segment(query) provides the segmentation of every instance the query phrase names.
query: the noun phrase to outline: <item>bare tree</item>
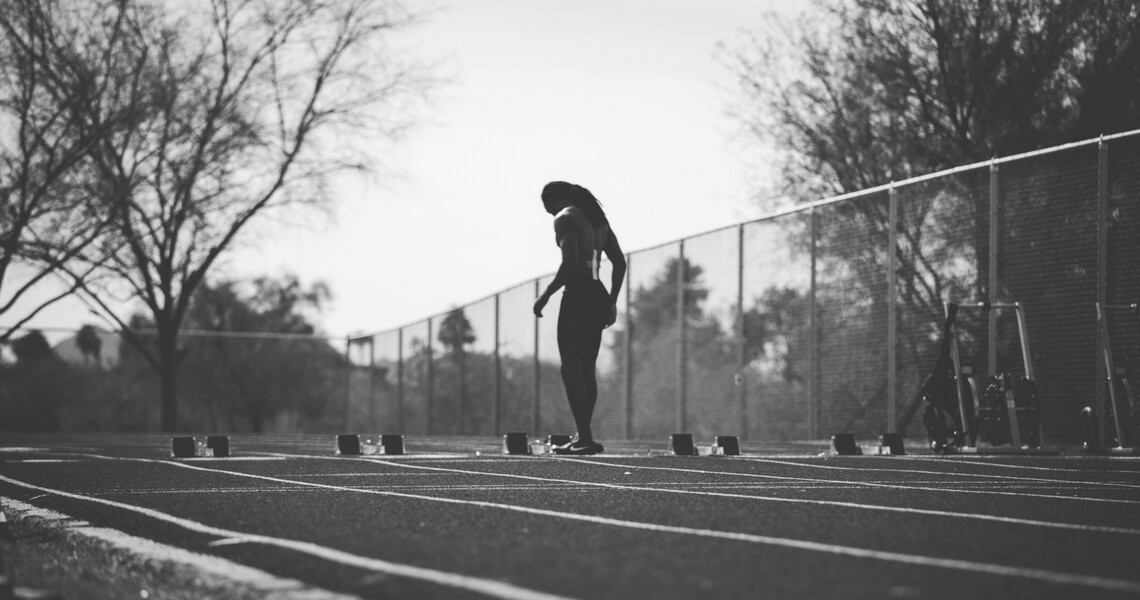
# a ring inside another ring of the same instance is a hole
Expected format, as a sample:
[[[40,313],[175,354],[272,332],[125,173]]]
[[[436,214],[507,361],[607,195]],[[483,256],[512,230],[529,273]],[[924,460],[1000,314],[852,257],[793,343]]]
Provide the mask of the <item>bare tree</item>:
[[[394,0],[206,0],[172,3],[133,1],[107,8],[106,18],[129,22],[120,60],[113,71],[100,74],[116,91],[106,99],[72,103],[67,109],[86,129],[107,131],[107,121],[124,106],[145,106],[128,127],[110,128],[90,153],[101,206],[112,215],[112,233],[100,247],[109,257],[97,263],[75,260],[69,272],[90,268],[109,276],[145,304],[158,334],[153,347],[140,341],[102,299],[109,286],[85,285],[86,295],[126,332],[161,376],[162,430],[177,430],[178,335],[195,290],[204,283],[212,267],[251,222],[290,206],[327,206],[329,176],[342,171],[367,169],[373,161],[367,151],[370,143],[396,135],[410,122],[406,102],[422,92],[426,81],[419,67],[403,66],[386,45],[391,33],[417,21]]]
[[[61,268],[79,255],[87,255],[88,264],[98,262],[91,252],[105,232],[107,214],[92,199],[90,149],[106,128],[118,126],[131,108],[127,103],[110,110],[100,128],[89,128],[76,120],[70,108],[80,97],[97,101],[106,90],[85,74],[82,64],[105,72],[116,59],[123,21],[95,19],[109,3],[87,3],[65,10],[57,3],[22,0],[0,0],[0,316],[14,315],[17,320],[10,330],[0,331],[1,343],[39,312],[81,287],[92,273],[90,266],[73,270],[66,278]],[[34,291],[55,274],[68,284],[60,291],[41,297]],[[96,36],[83,36],[78,33],[88,28],[100,30]],[[59,47],[60,40],[72,40],[66,48]]]

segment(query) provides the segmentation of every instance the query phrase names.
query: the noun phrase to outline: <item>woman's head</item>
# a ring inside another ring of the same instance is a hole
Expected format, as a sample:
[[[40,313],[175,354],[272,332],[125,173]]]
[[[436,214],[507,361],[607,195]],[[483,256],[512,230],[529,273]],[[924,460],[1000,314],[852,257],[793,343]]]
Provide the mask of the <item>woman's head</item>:
[[[599,202],[589,190],[581,186],[562,181],[554,181],[545,185],[541,195],[545,208],[553,214],[563,206],[568,204],[577,207],[583,211],[593,226],[598,227],[608,222],[604,212]]]

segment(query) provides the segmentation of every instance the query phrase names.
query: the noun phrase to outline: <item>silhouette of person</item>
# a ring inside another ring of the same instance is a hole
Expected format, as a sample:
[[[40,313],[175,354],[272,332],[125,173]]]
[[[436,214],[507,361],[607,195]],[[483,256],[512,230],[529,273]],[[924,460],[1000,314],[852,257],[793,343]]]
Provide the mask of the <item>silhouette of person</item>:
[[[534,303],[534,314],[539,317],[553,293],[564,286],[557,326],[557,339],[561,362],[561,373],[571,411],[577,428],[577,436],[571,443],[555,447],[554,452],[561,454],[588,455],[603,452],[603,446],[594,440],[591,423],[598,395],[596,365],[603,329],[613,324],[617,316],[617,300],[626,270],[626,260],[615,235],[598,200],[585,187],[561,181],[547,183],[541,195],[545,210],[553,216],[556,241],[561,250],[561,262],[555,277]],[[613,265],[610,291],[606,289],[599,276],[600,259],[603,252]]]

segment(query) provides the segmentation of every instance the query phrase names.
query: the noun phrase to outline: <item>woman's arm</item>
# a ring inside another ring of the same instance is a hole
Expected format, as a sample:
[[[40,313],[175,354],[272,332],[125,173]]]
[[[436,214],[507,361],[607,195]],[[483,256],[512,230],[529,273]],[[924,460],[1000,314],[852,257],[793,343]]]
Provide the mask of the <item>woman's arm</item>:
[[[566,283],[572,275],[578,259],[578,238],[569,214],[559,214],[554,221],[556,236],[561,252],[561,263],[553,279],[534,304],[534,314],[539,317],[543,316],[541,312],[552,295]]]
[[[617,314],[617,302],[627,269],[626,259],[614,231],[610,229],[604,249],[605,254],[612,264],[610,295],[612,305],[611,314],[607,326],[612,325],[616,322]]]

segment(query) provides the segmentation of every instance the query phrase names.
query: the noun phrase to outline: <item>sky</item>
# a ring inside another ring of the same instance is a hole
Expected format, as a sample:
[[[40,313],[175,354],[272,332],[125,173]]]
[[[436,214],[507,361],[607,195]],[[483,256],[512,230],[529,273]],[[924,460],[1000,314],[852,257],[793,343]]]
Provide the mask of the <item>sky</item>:
[[[762,216],[752,198],[759,178],[769,177],[761,150],[740,140],[738,123],[727,112],[738,96],[730,72],[718,61],[717,44],[733,44],[769,10],[791,14],[803,4],[797,0],[463,0],[428,5],[422,0],[407,0],[413,10],[432,9],[424,22],[394,38],[400,52],[434,65],[441,80],[416,127],[394,147],[378,150],[379,176],[338,179],[335,213],[299,222],[270,218],[257,223],[214,273],[214,278],[296,274],[304,284],[325,281],[334,295],[317,320],[324,335],[343,336],[384,331],[426,318],[554,271],[559,259],[550,216],[543,211],[539,193],[547,181],[564,180],[586,186],[600,199],[625,252],[633,251]],[[29,325],[41,328],[76,328],[85,323],[100,324],[81,303],[66,300],[44,311]],[[134,305],[119,305],[125,319]]]

